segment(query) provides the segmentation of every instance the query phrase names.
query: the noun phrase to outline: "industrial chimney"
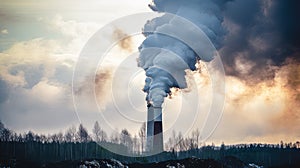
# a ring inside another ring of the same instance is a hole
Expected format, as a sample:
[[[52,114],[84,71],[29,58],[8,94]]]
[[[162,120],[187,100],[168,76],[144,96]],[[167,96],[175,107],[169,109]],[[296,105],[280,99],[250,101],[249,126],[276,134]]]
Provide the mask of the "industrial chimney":
[[[147,123],[147,152],[152,153],[159,153],[163,151],[163,136],[162,129],[163,131],[162,122],[162,108],[160,107],[155,107],[150,103],[148,103],[147,108],[148,106]]]

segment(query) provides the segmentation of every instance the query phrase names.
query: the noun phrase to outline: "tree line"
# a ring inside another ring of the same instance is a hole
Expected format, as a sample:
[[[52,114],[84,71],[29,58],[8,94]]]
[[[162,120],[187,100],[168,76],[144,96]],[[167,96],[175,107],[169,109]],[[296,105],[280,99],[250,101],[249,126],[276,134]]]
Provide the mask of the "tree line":
[[[220,146],[201,144],[200,139],[200,131],[197,129],[193,131],[189,137],[183,137],[182,133],[173,131],[172,136],[165,142],[165,151],[158,156],[144,157],[146,136],[146,126],[144,122],[137,134],[132,136],[127,129],[122,129],[119,133],[115,132],[109,135],[101,128],[100,124],[96,121],[92,130],[92,135],[88,131],[81,123],[77,128],[73,126],[68,129],[63,133],[61,132],[47,135],[41,134],[37,134],[31,131],[21,134],[19,134],[7,128],[0,122],[0,164],[5,163],[23,160],[24,161],[30,161],[39,163],[54,162],[69,160],[100,159],[107,159],[114,158],[122,161],[131,162],[145,162],[160,161],[172,159],[181,159],[189,157],[196,157],[204,159],[210,158],[219,160],[228,156],[234,156],[247,163],[254,163],[265,166],[286,164],[291,165],[300,164],[300,142],[290,143],[285,143],[281,141],[279,144],[250,144],[228,145],[223,144]],[[137,157],[126,157],[111,152],[105,148],[103,146],[123,154],[133,155]]]
[[[92,142],[105,144],[106,143],[114,144],[118,144],[123,146],[127,148],[128,152],[139,154],[145,151],[146,131],[146,127],[145,122],[141,127],[137,135],[132,136],[127,129],[122,129],[120,133],[114,131],[109,137],[107,134],[101,127],[98,121],[96,121],[92,130],[92,134],[89,134],[88,130],[81,123],[77,129],[73,126],[67,129],[65,133],[61,132],[47,135],[41,134],[37,134],[31,131],[21,134],[20,132],[19,134],[5,127],[3,123],[0,120],[0,142],[27,142],[50,143],[59,143],[57,144],[66,143],[87,143]]]

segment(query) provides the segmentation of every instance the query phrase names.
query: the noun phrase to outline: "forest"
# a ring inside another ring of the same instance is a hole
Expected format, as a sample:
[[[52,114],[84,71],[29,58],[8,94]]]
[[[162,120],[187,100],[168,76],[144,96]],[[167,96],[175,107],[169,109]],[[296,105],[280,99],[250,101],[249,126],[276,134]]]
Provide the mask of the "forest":
[[[246,163],[253,163],[267,167],[286,166],[290,167],[294,166],[296,167],[300,165],[300,141],[287,143],[281,142],[277,144],[262,144],[258,143],[252,144],[226,145],[223,143],[219,146],[212,144],[209,145],[199,142],[200,134],[198,129],[193,131],[190,137],[184,138],[182,134],[174,131],[172,136],[166,141],[165,148],[165,152],[158,155],[144,157],[145,151],[145,124],[142,125],[137,135],[131,135],[128,130],[123,129],[119,132],[112,133],[110,136],[101,128],[98,122],[95,122],[91,135],[88,131],[81,123],[77,128],[73,126],[63,133],[61,132],[47,135],[37,134],[31,131],[21,134],[19,134],[7,128],[0,122],[0,167],[8,166],[13,167],[17,164],[24,163],[30,163],[34,165],[41,165],[47,163],[51,163],[65,161],[73,161],[93,159],[109,159],[113,158],[125,163],[147,163],[196,157],[202,159],[210,159],[221,160],[227,157],[232,156],[237,158]],[[115,149],[121,153],[125,153],[133,157],[124,156],[116,154],[103,147],[109,147],[109,149]]]

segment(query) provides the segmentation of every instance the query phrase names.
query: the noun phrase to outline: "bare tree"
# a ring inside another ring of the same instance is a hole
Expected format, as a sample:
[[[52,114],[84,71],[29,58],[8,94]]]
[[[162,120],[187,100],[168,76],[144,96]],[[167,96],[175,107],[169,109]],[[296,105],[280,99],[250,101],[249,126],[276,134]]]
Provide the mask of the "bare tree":
[[[40,135],[40,141],[43,143],[47,142],[47,137],[44,135]]]
[[[34,141],[34,133],[31,131],[29,131],[25,136],[25,141],[28,141],[26,142],[30,141]]]
[[[195,148],[198,149],[199,148],[199,144],[200,132],[198,128],[192,132],[192,138],[195,142]]]
[[[51,135],[52,142],[59,142],[59,139],[58,134],[54,133],[56,134]]]
[[[62,132],[59,132],[57,135],[58,142],[61,143],[64,141],[64,137]]]
[[[173,149],[172,141],[171,137],[169,137],[167,143],[166,142],[164,146],[166,151],[172,151]]]
[[[89,138],[88,133],[88,132],[86,128],[85,129],[81,123],[79,126],[79,128],[77,134],[80,142],[87,142],[88,140],[88,136]]]
[[[5,128],[3,123],[2,123],[0,119],[0,135],[2,135],[2,132],[4,129]]]
[[[35,134],[34,137],[34,141],[39,142],[41,142],[41,136],[39,134]]]
[[[177,144],[178,144],[176,132],[174,129],[172,132],[171,143],[172,141],[171,145],[172,143],[172,147],[173,149],[171,150],[177,151]]]
[[[116,144],[120,143],[120,137],[118,132],[116,131],[115,131],[111,134],[110,139],[111,143],[115,143]]]
[[[94,136],[94,140],[97,142],[100,142],[101,137],[100,136],[101,129],[97,120],[94,125],[93,132]]]
[[[144,122],[141,127],[138,134],[140,139],[141,148],[141,152],[144,152],[145,141],[146,137],[146,122]]]
[[[173,129],[172,134],[171,138],[170,136],[166,144],[165,145],[165,149],[168,151],[173,151],[178,150],[176,148],[177,144],[176,133]]]
[[[134,135],[133,140],[133,150],[132,148],[133,152],[139,153],[140,147],[140,143],[139,143],[137,135]]]
[[[121,136],[120,138],[121,144],[122,144],[128,147],[128,149],[132,149],[132,139],[130,134],[127,129],[123,129],[121,132]]]
[[[69,128],[65,133],[64,138],[66,142],[75,142],[76,140],[76,128],[73,126]],[[69,155],[71,160],[72,160],[73,156],[73,152],[74,148],[73,150],[73,145],[71,145],[68,151],[67,153],[66,151],[66,155]]]
[[[107,140],[107,135],[105,131],[101,128],[97,120],[94,125],[93,132],[94,136],[94,140],[97,142],[102,142]]]
[[[107,136],[106,132],[102,129],[101,128],[100,135],[100,141],[102,142],[107,140]]]
[[[12,134],[12,132],[8,129],[7,128],[3,128],[1,132],[1,133],[0,137],[1,135],[1,140],[4,141],[9,141]]]
[[[11,141],[17,142],[15,141],[18,141],[18,134],[14,132],[11,133],[11,139],[10,137]]]
[[[183,151],[184,149],[184,141],[183,136],[181,132],[180,131],[176,139],[177,145],[178,152],[179,151]]]
[[[73,126],[71,127],[66,131],[65,136],[65,141],[68,142],[75,142],[76,140],[76,128]]]

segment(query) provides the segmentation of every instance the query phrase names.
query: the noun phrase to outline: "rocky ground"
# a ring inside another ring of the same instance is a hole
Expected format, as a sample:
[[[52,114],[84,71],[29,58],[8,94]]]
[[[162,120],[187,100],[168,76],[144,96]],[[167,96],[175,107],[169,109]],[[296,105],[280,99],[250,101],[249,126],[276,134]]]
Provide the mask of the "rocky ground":
[[[13,167],[28,167],[35,168],[33,167],[54,168],[264,168],[260,166],[253,163],[245,163],[235,157],[231,156],[227,156],[220,160],[209,159],[189,158],[178,160],[172,160],[160,162],[150,163],[129,163],[121,162],[117,160],[113,159],[90,160],[80,161],[65,161],[61,162],[51,163],[40,165],[36,163],[32,162],[22,161],[17,162]],[[275,168],[291,167],[289,166],[282,166],[280,167]],[[0,168],[4,166],[0,164]]]
[[[79,168],[96,168],[100,167],[109,168],[198,168],[196,167],[203,168],[259,168],[261,167],[254,164],[246,164],[234,157],[227,157],[219,161],[218,161],[211,159],[206,159],[190,158],[179,160],[173,160],[161,162],[153,163],[140,163],[124,164],[118,161],[113,159],[107,160],[99,160],[85,161],[80,163]]]

